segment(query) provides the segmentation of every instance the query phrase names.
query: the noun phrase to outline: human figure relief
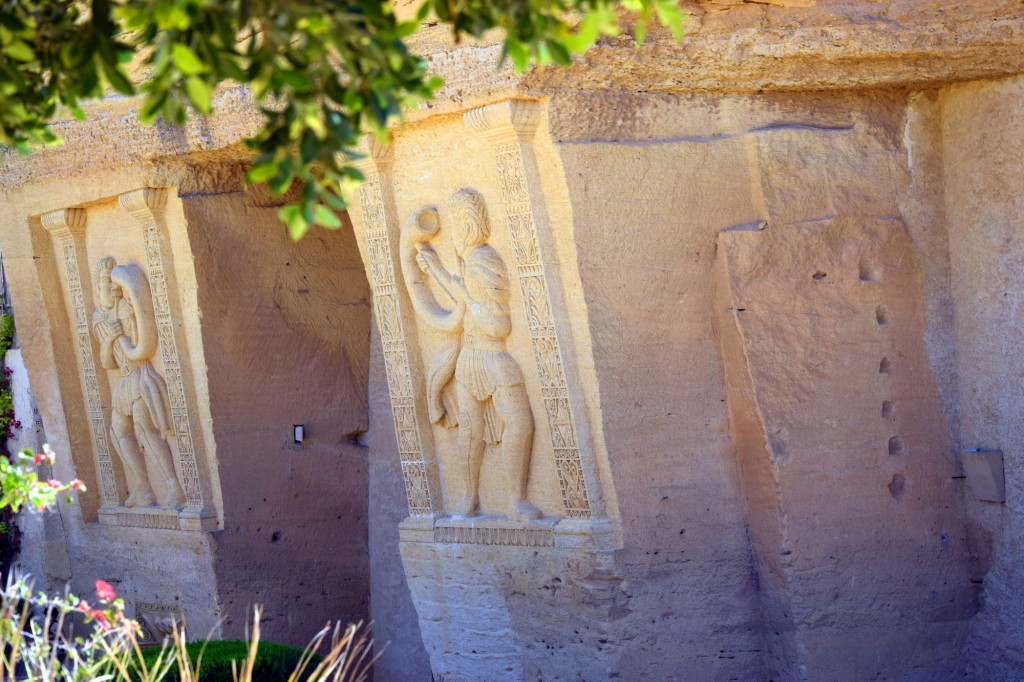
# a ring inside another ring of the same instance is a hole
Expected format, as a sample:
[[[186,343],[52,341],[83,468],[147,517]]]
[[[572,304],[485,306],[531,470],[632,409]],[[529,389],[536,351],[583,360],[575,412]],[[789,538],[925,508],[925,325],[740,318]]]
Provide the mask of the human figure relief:
[[[95,269],[95,295],[98,306],[93,315],[92,329],[100,345],[101,365],[108,370],[119,370],[120,377],[113,393],[110,435],[113,444],[124,465],[129,493],[124,505],[128,507],[149,506],[157,503],[151,481],[155,480],[146,464],[146,453],[155,462],[167,491],[159,504],[165,508],[176,508],[184,504],[184,495],[176,474],[168,441],[174,434],[165,382],[150,363],[157,349],[158,337],[149,283],[138,265],[118,265],[112,256],[99,260]]]
[[[453,273],[445,269],[430,242],[440,229],[438,211],[432,207],[421,209],[406,222],[401,235],[402,271],[416,312],[429,325],[451,335],[447,346],[435,359],[429,371],[429,409],[431,422],[450,428],[458,427],[458,466],[450,473],[457,478],[459,497],[449,511],[456,516],[473,516],[478,506],[479,477],[486,445],[499,443],[506,473],[507,513],[510,519],[523,520],[539,518],[541,512],[526,496],[534,427],[533,417],[520,366],[506,350],[506,340],[511,332],[509,276],[503,260],[487,242],[491,233],[483,196],[470,189],[461,189],[449,199],[453,223],[450,237],[458,259]],[[440,304],[422,275],[428,275],[451,307]]]

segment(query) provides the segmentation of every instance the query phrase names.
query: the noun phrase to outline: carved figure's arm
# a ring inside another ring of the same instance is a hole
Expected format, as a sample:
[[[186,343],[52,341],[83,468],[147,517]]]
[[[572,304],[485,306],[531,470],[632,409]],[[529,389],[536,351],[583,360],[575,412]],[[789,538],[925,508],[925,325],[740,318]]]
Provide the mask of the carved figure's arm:
[[[106,369],[110,370],[117,369],[118,367],[113,351],[114,344],[124,337],[120,329],[120,323],[116,320],[114,320],[106,337],[102,340],[100,353],[102,366]],[[118,329],[113,329],[116,323]]]
[[[505,338],[511,334],[511,320],[508,311],[493,303],[480,302],[474,299],[469,292],[463,279],[457,276],[451,276],[452,283],[474,321],[485,333],[494,338]]]
[[[429,207],[416,212],[402,227],[400,242],[400,261],[403,277],[416,313],[431,326],[443,332],[454,332],[461,329],[466,304],[449,290],[451,275],[443,267],[435,251],[426,245],[440,229],[436,209]],[[424,278],[427,273],[450,296],[455,308],[449,309],[439,303]]]
[[[107,370],[118,369],[113,355],[113,346],[120,332],[120,325],[116,318],[112,318],[107,311],[98,308],[93,315],[92,329],[100,346],[100,356],[101,366]]]

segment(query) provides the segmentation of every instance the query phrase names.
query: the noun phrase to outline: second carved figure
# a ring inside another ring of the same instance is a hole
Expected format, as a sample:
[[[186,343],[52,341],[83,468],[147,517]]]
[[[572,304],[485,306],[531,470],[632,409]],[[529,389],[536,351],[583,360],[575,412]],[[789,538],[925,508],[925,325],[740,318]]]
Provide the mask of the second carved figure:
[[[483,196],[471,189],[461,189],[450,198],[451,239],[458,262],[452,272],[446,269],[430,242],[441,229],[438,210],[430,206],[415,213],[402,228],[401,255],[403,275],[417,315],[434,328],[449,335],[447,345],[434,359],[429,371],[428,404],[432,423],[459,430],[457,464],[447,473],[457,494],[448,511],[455,516],[474,516],[479,503],[479,477],[487,445],[501,443],[508,517],[517,521],[540,518],[542,512],[526,498],[534,430],[534,422],[521,368],[505,347],[511,332],[510,301],[511,295],[508,271],[498,252],[489,245],[490,226]],[[438,302],[428,281],[443,295],[444,303]]]
[[[120,376],[113,392],[110,437],[124,466],[129,492],[124,504],[128,507],[149,506],[157,503],[153,482],[163,489],[160,507],[175,508],[184,504],[184,495],[175,470],[172,453],[167,441],[174,436],[165,381],[150,363],[157,350],[158,338],[149,283],[138,265],[118,265],[113,257],[105,257],[96,264],[95,277],[97,307],[93,317],[93,330],[100,345],[101,365],[108,370],[117,370]]]

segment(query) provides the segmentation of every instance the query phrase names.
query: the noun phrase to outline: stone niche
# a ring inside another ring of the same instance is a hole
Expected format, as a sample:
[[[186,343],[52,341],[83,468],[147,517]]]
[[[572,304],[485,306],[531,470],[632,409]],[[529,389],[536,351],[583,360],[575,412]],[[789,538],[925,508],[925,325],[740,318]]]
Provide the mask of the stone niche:
[[[198,326],[181,324],[183,314],[174,262],[174,251],[166,221],[166,190],[142,189],[86,207],[72,207],[44,214],[38,219],[51,236],[68,318],[67,333],[74,341],[76,366],[88,422],[94,466],[81,462],[83,472],[92,469],[101,502],[95,513],[102,524],[170,530],[203,531],[217,526],[217,514],[206,451],[212,435],[199,429],[202,423],[191,361],[188,331]]]
[[[575,296],[579,276],[563,260],[572,232],[553,230],[555,220],[566,225],[564,188],[539,168],[552,162],[550,145],[537,130],[543,123],[540,102],[513,99],[429,122],[383,149],[371,145],[363,170],[367,177],[356,198],[353,220],[372,290],[409,512],[401,527],[401,556],[434,674],[447,679],[480,679],[490,674],[509,679],[533,679],[545,663],[527,653],[576,630],[575,655],[560,651],[559,660],[575,660],[585,677],[604,675],[614,648],[600,645],[610,637],[619,582],[604,551],[621,543],[605,453],[591,433],[594,387],[579,363],[572,321],[585,319]],[[450,632],[458,632],[460,655],[451,656]]]
[[[110,581],[150,636],[163,637],[174,620],[185,620],[194,636],[244,637],[255,603],[263,606],[266,638],[303,646],[328,620],[365,621],[369,597],[365,448],[356,441],[367,426],[366,395],[370,314],[366,279],[351,229],[321,232],[298,244],[290,241],[269,198],[242,186],[245,164],[216,162],[142,171],[133,178],[151,184],[132,190],[122,169],[101,173],[73,195],[74,205],[52,210],[58,197],[44,181],[14,193],[21,213],[7,216],[11,247],[4,255],[23,327],[22,342],[48,441],[60,455],[55,475],[85,479],[89,491],[61,512],[70,567],[58,571],[46,561],[42,571],[88,595],[96,578]],[[306,439],[294,443],[294,424],[304,425]]]

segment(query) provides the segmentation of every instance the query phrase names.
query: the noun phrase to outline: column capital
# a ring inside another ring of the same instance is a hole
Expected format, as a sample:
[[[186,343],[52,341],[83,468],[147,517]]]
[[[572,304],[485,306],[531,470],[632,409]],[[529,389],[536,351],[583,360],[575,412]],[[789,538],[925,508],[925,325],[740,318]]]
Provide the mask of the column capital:
[[[46,213],[40,216],[41,223],[46,230],[52,234],[57,235],[62,233],[74,231],[82,228],[86,225],[87,214],[84,208],[72,207]]]
[[[367,134],[361,138],[357,150],[363,157],[352,161],[354,166],[366,175],[373,173],[385,173],[390,171],[393,160],[393,142],[387,141],[381,141],[375,134]]]
[[[471,129],[481,134],[493,145],[519,141],[524,142],[532,138],[536,131],[540,116],[540,105],[538,101],[525,99],[511,99],[468,110],[464,114],[464,120]]]
[[[167,201],[167,190],[163,188],[143,188],[121,194],[117,199],[120,205],[140,221],[155,219],[155,214],[165,206]]]

